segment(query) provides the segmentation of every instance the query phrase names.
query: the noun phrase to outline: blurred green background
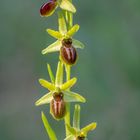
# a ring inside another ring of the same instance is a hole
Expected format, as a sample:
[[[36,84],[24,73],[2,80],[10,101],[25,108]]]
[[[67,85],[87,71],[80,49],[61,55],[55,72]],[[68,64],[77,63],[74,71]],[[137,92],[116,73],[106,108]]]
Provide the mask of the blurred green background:
[[[77,8],[77,13],[74,17],[74,22],[80,24],[81,28],[75,37],[85,43],[86,47],[84,50],[78,50],[79,58],[77,65],[72,68],[72,76],[77,76],[79,80],[73,90],[80,93],[87,98],[87,103],[81,105],[82,109],[81,114],[81,127],[83,127],[90,122],[95,121],[98,123],[97,129],[89,134],[89,140],[140,140],[140,57],[140,0],[94,0],[78,1],[74,0],[75,5]],[[51,44],[54,40],[45,31],[46,28],[52,28],[57,29],[57,16],[56,14],[48,19],[39,17],[39,7],[46,1],[42,0],[0,0],[0,140],[48,140],[48,137],[45,132],[40,116],[41,110],[44,110],[46,115],[57,134],[59,139],[60,140],[64,139],[63,121],[55,122],[49,114],[49,106],[35,107],[33,103],[47,91],[38,84],[38,78],[42,77],[48,79],[48,75],[46,67],[46,63],[50,63],[55,73],[56,63],[58,59],[58,53],[46,56],[42,56],[40,52],[45,46],[45,44]]]

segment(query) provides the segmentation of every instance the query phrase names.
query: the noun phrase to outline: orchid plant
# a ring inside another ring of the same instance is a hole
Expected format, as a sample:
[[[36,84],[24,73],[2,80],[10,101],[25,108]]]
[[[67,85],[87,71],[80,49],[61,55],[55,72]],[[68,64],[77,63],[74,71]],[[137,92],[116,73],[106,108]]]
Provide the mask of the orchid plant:
[[[65,136],[64,140],[87,140],[88,134],[88,132],[95,129],[97,125],[95,121],[81,129],[80,128],[80,105],[76,103],[75,107],[73,119],[73,125],[71,125],[70,119],[71,115],[70,110],[70,106],[71,102],[78,102],[85,103],[86,99],[81,95],[72,91],[71,88],[72,87],[76,84],[77,78],[75,77],[71,78],[71,68],[77,61],[77,48],[83,49],[84,48],[84,44],[78,40],[74,39],[73,37],[79,29],[81,27],[77,24],[73,25],[73,15],[76,11],[76,9],[71,0],[50,0],[50,1],[43,4],[40,9],[40,13],[42,17],[48,17],[52,15],[57,10],[58,10],[58,31],[51,29],[46,29],[46,30],[50,36],[55,37],[56,41],[42,50],[42,54],[45,55],[49,53],[58,52],[59,52],[58,63],[56,72],[55,77],[52,71],[51,67],[48,63],[47,66],[48,72],[50,77],[50,81],[40,78],[39,81],[40,85],[47,89],[49,92],[47,93],[35,102],[35,105],[38,106],[43,105],[50,104],[50,113],[55,121],[64,120],[66,136]],[[45,116],[44,112],[41,112],[41,115],[44,126],[50,139],[51,140],[58,140],[57,136],[53,129],[49,123],[46,116]],[[65,75],[66,73],[66,79],[64,79],[64,73]],[[59,11],[57,8],[59,7]],[[65,70],[65,74],[64,72],[64,68]]]

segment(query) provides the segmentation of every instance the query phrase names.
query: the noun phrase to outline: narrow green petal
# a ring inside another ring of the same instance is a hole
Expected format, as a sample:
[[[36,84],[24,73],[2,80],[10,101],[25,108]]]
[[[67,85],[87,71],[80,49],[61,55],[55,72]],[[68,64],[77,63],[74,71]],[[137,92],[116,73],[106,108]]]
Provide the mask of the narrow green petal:
[[[50,103],[53,98],[52,92],[50,92],[46,94],[38,100],[36,101],[35,105],[38,106],[45,104],[46,104]]]
[[[54,75],[49,64],[47,64],[47,67],[50,78],[52,83],[53,83],[54,85],[55,81]]]
[[[67,124],[67,127],[71,134],[75,136],[77,133],[76,129]]]
[[[49,33],[48,34],[57,39],[61,39],[63,37],[61,33],[57,31],[50,29],[45,30]]]
[[[40,85],[46,88],[51,91],[54,90],[55,90],[55,85],[43,79],[39,79],[39,83],[42,84]]]
[[[73,26],[67,33],[67,34],[70,38],[72,36],[79,30],[80,26],[77,24]]]
[[[62,45],[61,41],[57,40],[57,41],[50,45],[46,48],[42,50],[42,54],[44,55],[45,54],[59,51]]]
[[[61,4],[60,2],[60,7],[64,10],[74,13],[76,12],[76,8],[75,7],[69,0],[62,0]]]
[[[42,112],[41,111],[42,120],[45,128],[48,134],[50,140],[57,140],[55,132],[54,132],[49,123],[44,113]]]
[[[60,88],[62,89],[60,90],[65,90],[70,88],[76,83],[77,79],[78,78],[71,78],[73,79],[69,80],[63,84]]]
[[[86,102],[85,98],[78,94],[74,92],[68,91],[63,91],[64,95],[64,100],[67,102],[84,102],[82,103]]]
[[[58,63],[57,70],[56,74],[55,85],[59,87],[63,82],[63,63],[59,61]]]
[[[81,129],[81,132],[85,134],[83,135],[87,135],[88,132],[94,130],[96,128],[97,124],[98,123],[93,122],[95,123],[92,123]]]
[[[58,21],[59,27],[59,31],[62,35],[66,34],[67,30],[67,28],[64,16],[63,16],[62,12],[59,12],[58,15]]]
[[[75,105],[75,107],[73,119],[73,127],[77,129],[78,130],[80,130],[80,105],[76,104],[78,105]]]
[[[83,49],[85,47],[84,44],[77,40],[73,39],[73,44],[75,48],[78,48]]]
[[[75,140],[75,137],[72,135],[70,135],[63,140]]]

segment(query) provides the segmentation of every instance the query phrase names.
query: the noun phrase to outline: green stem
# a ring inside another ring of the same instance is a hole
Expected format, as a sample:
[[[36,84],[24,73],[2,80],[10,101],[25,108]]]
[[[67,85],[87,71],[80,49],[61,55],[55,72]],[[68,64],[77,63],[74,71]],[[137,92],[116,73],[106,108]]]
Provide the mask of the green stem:
[[[70,103],[66,103],[66,109],[67,113],[64,119],[65,123],[66,137],[70,135],[70,133],[68,129],[66,124],[68,124],[70,127]],[[73,14],[71,12],[65,11],[65,18],[67,22],[68,26],[68,31],[73,25]],[[71,66],[66,64],[65,64],[66,75],[66,79],[67,81],[70,80],[71,74]],[[71,2],[73,1],[71,0],[70,0]]]
[[[70,133],[68,129],[66,124],[70,125],[70,103],[66,103],[66,108],[67,112],[66,110],[67,113],[64,119],[65,123],[66,137],[70,135]],[[67,81],[70,80],[71,71],[71,67],[69,65],[65,65],[66,75],[66,79]]]

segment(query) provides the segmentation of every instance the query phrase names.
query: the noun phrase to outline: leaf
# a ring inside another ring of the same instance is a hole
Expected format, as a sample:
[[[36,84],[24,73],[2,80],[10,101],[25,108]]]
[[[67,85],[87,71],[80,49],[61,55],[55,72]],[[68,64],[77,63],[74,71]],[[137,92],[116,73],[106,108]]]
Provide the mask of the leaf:
[[[77,40],[73,39],[73,45],[76,49],[77,48],[83,49],[85,47],[84,44]]]
[[[70,88],[76,83],[77,79],[78,78],[71,78],[73,79],[69,80],[62,85],[61,85],[60,89],[61,87],[61,90],[65,90]]]
[[[55,85],[51,83],[46,80],[42,79],[39,79],[39,83],[42,84],[40,85],[46,88],[51,91],[54,90],[55,90]]]
[[[56,87],[59,87],[63,82],[63,63],[59,61],[58,63],[56,75],[55,83]]]
[[[50,78],[52,83],[54,84],[55,83],[55,79],[53,73],[49,64],[47,64],[47,67]]]
[[[78,130],[80,130],[80,105],[76,104],[75,107],[73,119],[73,127],[77,129]]]
[[[73,26],[67,33],[67,34],[70,38],[72,36],[79,30],[80,26],[77,24]]]
[[[41,112],[42,120],[45,128],[47,132],[50,139],[51,140],[57,140],[55,132],[54,132],[49,123],[46,117],[43,112]]]
[[[85,98],[78,94],[74,92],[68,91],[63,91],[64,95],[64,100],[67,102],[84,102],[82,103],[86,102]]]
[[[46,48],[42,50],[42,54],[44,55],[45,54],[59,51],[62,45],[61,41],[57,40],[57,41],[50,45]]]
[[[70,135],[68,136],[63,140],[74,140],[76,138],[72,135]]]
[[[50,92],[46,94],[38,100],[36,101],[35,105],[38,106],[45,104],[46,104],[50,103],[53,98],[53,95],[52,94],[54,93]]]
[[[66,34],[67,30],[67,28],[64,16],[63,16],[62,12],[59,12],[58,15],[58,21],[59,27],[59,31],[62,35]]]
[[[62,0],[61,4],[60,2],[60,7],[64,10],[74,13],[76,12],[76,8],[75,7],[69,0]]]
[[[81,129],[81,132],[85,134],[86,136],[88,132],[94,130],[96,128],[97,124],[98,123],[93,122],[95,123],[92,123]]]
[[[48,34],[57,39],[61,39],[63,37],[61,33],[57,31],[50,29],[45,30],[49,33]]]

